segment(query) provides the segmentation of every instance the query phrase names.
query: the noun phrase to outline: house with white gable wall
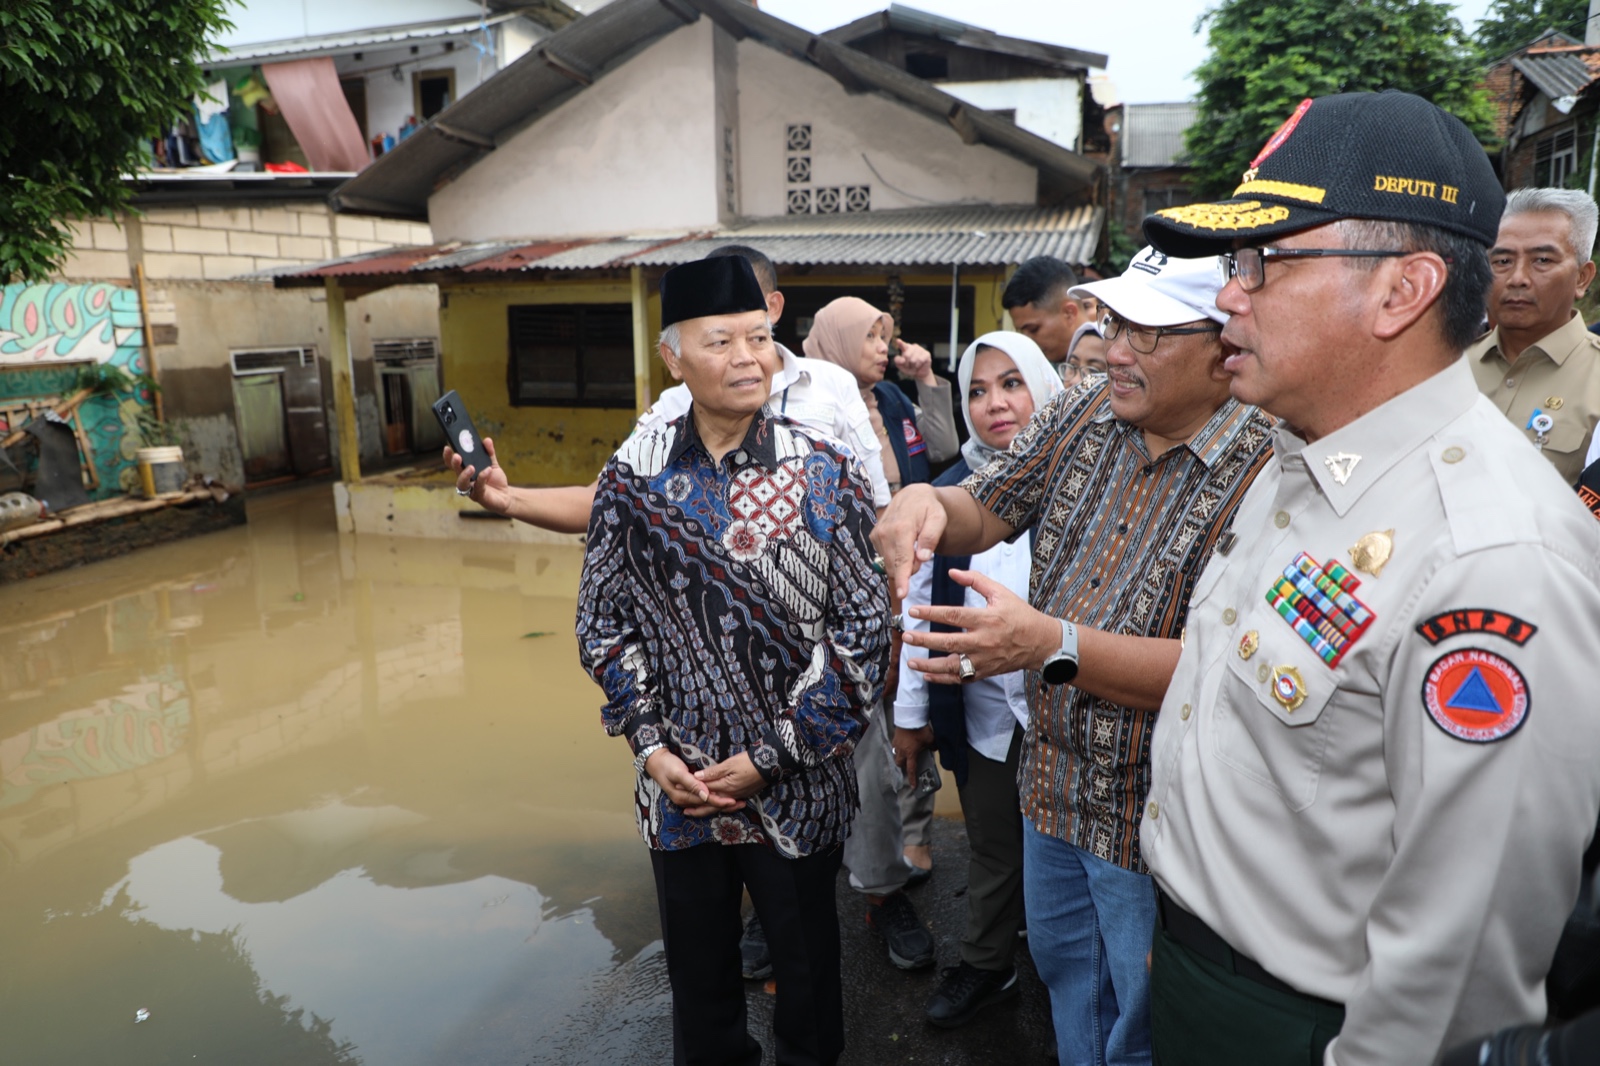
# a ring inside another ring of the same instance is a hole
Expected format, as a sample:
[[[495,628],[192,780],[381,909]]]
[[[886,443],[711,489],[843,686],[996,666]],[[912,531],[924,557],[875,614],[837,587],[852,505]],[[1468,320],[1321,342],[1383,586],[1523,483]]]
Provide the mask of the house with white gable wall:
[[[757,246],[777,263],[788,304],[778,338],[795,348],[816,309],[839,294],[857,294],[895,313],[902,334],[943,354],[1002,321],[999,295],[1009,268],[1038,253],[1086,262],[1101,238],[1100,167],[1082,155],[963,102],[901,69],[783,22],[737,0],[616,0],[548,38],[331,195],[333,208],[430,223],[435,246],[399,248],[273,272],[279,288],[325,288],[331,312],[346,299],[397,284],[439,285],[442,384],[461,393],[515,483],[587,482],[627,433],[635,413],[666,384],[653,350],[660,319],[654,284],[664,269],[732,241]],[[361,482],[360,469],[344,467],[346,490]]]
[[[868,15],[827,32],[824,36],[931,82],[949,94],[985,110],[1007,114],[1020,127],[1070,149],[1092,155],[1108,149],[1103,127],[1104,111],[1090,90],[1089,81],[1103,77],[1109,58],[1105,55],[1048,43],[1005,36],[977,26],[893,2],[886,10]]]

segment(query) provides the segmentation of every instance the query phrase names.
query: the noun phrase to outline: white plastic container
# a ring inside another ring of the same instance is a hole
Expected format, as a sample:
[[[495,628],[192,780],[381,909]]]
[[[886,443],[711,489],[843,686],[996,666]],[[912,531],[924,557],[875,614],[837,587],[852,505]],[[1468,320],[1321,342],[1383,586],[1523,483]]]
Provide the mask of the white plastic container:
[[[136,455],[144,495],[149,498],[168,498],[180,495],[187,476],[181,447],[175,446],[139,448]]]

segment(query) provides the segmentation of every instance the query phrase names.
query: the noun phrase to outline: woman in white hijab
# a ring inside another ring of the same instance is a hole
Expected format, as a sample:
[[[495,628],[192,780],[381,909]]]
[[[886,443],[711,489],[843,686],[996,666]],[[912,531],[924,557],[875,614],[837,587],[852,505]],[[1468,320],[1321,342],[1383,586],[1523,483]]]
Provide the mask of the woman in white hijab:
[[[959,966],[947,968],[926,1009],[930,1022],[947,1028],[965,1024],[980,1008],[1016,995],[1015,950],[1023,919],[1022,828],[1016,769],[1028,714],[1021,671],[958,686],[930,685],[908,662],[928,652],[904,644],[894,709],[896,758],[911,774],[923,749],[932,746],[956,778],[970,845],[966,924]],[[980,336],[963,352],[958,371],[963,411],[971,438],[962,446],[963,459],[933,483],[954,484],[1004,450],[1048,400],[1066,390],[1056,369],[1028,336],[1001,330]],[[902,610],[926,604],[982,607],[982,597],[952,581],[951,568],[980,571],[1026,600],[1031,562],[1031,536],[1027,531],[971,558],[937,555],[913,577]],[[906,629],[926,629],[930,624],[905,615]]]

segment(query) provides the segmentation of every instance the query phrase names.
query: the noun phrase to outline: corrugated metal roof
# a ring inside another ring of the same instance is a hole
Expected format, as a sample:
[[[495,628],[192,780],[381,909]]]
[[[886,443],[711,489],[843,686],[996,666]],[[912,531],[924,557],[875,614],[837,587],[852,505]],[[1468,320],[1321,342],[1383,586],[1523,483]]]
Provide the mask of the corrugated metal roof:
[[[1101,207],[1045,208],[962,205],[832,216],[792,216],[748,221],[717,231],[553,241],[507,240],[460,245],[396,248],[309,266],[275,268],[255,276],[274,278],[280,287],[316,286],[325,277],[367,278],[396,284],[439,280],[442,275],[506,275],[529,271],[609,270],[632,266],[667,267],[701,258],[714,247],[730,243],[748,244],[769,255],[779,267],[822,266],[914,267],[1003,266],[1046,254],[1078,264],[1092,259],[1102,226]]]
[[[1198,104],[1190,102],[1124,105],[1121,137],[1122,167],[1167,167],[1175,165],[1182,156],[1184,148],[1184,133],[1194,122],[1198,114]]]
[[[1575,97],[1597,79],[1596,69],[1600,67],[1600,48],[1579,45],[1529,50],[1511,58],[1511,65],[1519,71],[1540,91],[1553,100]]]
[[[1101,168],[1091,160],[962,101],[892,66],[766,14],[740,0],[616,0],[549,36],[531,51],[458,100],[372,164],[330,199],[335,209],[425,220],[428,198],[442,179],[473,162],[664,36],[704,14],[736,37],[747,37],[821,69],[853,91],[877,91],[953,125],[971,142],[987,144],[1040,168],[1045,189],[1074,192],[1089,187]]]
[[[519,13],[511,12],[485,18],[453,19],[367,29],[343,33],[293,38],[268,42],[242,44],[235,48],[217,46],[206,56],[206,63],[213,66],[241,63],[253,63],[277,57],[293,56],[299,58],[337,54],[422,39],[440,38],[470,33],[485,25],[492,27],[517,17]]]

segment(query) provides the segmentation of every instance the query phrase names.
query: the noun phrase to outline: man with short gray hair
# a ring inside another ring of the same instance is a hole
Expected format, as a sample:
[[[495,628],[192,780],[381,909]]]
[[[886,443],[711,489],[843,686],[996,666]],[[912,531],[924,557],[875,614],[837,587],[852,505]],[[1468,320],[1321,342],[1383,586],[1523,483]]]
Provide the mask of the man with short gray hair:
[[[1574,306],[1596,276],[1596,267],[1591,258],[1600,216],[1595,200],[1583,191],[1540,188],[1510,192],[1494,246],[1488,253],[1493,274],[1488,310],[1495,328],[1466,352],[1479,389],[1536,445],[1570,485],[1578,481],[1600,411],[1600,337],[1590,334]]]

